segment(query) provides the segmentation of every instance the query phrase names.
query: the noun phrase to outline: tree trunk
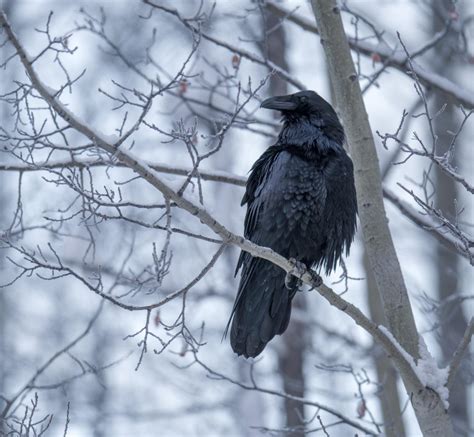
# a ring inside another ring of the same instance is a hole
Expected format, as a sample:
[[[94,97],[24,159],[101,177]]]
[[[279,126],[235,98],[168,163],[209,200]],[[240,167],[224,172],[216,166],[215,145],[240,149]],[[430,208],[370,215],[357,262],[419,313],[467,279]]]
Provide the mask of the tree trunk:
[[[313,11],[317,22],[326,56],[336,99],[336,104],[343,122],[354,165],[360,220],[366,249],[370,264],[384,308],[384,313],[391,331],[400,344],[416,361],[419,357],[418,335],[407,291],[390,232],[383,202],[380,171],[373,137],[348,43],[343,26],[339,8],[334,0],[312,0]],[[437,393],[422,386],[401,371],[401,376],[411,400],[420,428],[425,436],[453,436],[452,424],[441,400]]]
[[[279,373],[282,377],[284,392],[303,399],[305,392],[304,362],[307,340],[306,330],[303,322],[291,318],[287,331],[282,337],[282,347],[278,352]],[[267,46],[262,49],[270,61],[288,71],[288,65],[285,58],[286,46],[286,36],[283,26],[278,26],[279,21],[275,15],[265,10],[265,32],[272,30],[271,35],[266,35]],[[290,430],[285,434],[289,437],[304,437],[304,404],[285,398],[285,419],[286,427]],[[287,83],[275,74],[270,78],[269,87],[271,96],[289,94]],[[304,294],[298,293],[293,302],[294,309],[305,313],[307,307]]]
[[[383,349],[379,345],[375,344],[375,349],[373,359],[377,375],[377,381],[380,386],[380,391],[379,395],[384,427],[384,434],[388,437],[401,437],[405,436],[405,430],[400,405],[400,400],[397,385],[397,373],[395,368]],[[380,325],[387,325],[383,311],[383,307],[366,254],[364,254],[364,263],[365,273],[367,280],[367,299],[371,320]]]
[[[452,303],[442,304],[458,292],[458,267],[459,259],[455,252],[441,244],[436,244],[437,293],[442,306],[439,316],[439,342],[442,352],[444,364],[447,364],[453,355],[456,346],[463,336],[467,323],[462,304],[458,301],[452,299]],[[469,432],[467,405],[468,407],[467,381],[464,382],[460,371],[450,393],[450,414],[456,434],[460,436],[467,436]],[[442,171],[439,167],[435,165],[436,195],[436,206],[447,217],[455,221],[456,209],[455,201],[459,198],[456,182]],[[435,121],[435,132],[438,137],[436,155],[444,155],[453,137],[448,132],[456,132],[456,117],[454,105],[449,102],[444,111]],[[444,76],[453,68],[451,44],[455,43],[456,35],[452,33],[435,48],[435,56],[433,60],[433,70]],[[432,19],[432,34],[439,32],[444,28],[445,23],[441,21],[440,17],[447,20],[452,1],[434,0]],[[447,102],[443,95],[436,93],[433,100],[432,112],[436,113]],[[456,168],[456,162],[452,163]]]
[[[0,357],[5,357],[9,356],[7,349],[7,317],[9,313],[7,306],[7,294],[6,296],[7,289],[0,289]],[[0,359],[0,394],[6,394],[6,379],[7,363],[5,358]],[[7,193],[6,188],[6,179],[5,174],[0,174],[0,205],[5,205]],[[4,253],[0,252],[0,278],[4,278],[3,272],[4,268]],[[7,435],[7,426],[0,418],[0,435]],[[0,233],[4,230],[7,218],[0,214]],[[3,399],[0,398],[0,411],[2,411],[5,405]],[[6,211],[3,207],[0,211]]]
[[[7,385],[7,373],[13,365],[14,358],[8,349],[8,320],[12,313],[13,308],[9,308],[9,299],[7,293],[11,287],[6,288],[0,288],[0,395],[6,395]],[[11,210],[6,207],[8,198],[11,191],[9,186],[8,175],[3,172],[0,175],[0,235],[9,227],[12,217],[7,217],[7,211]],[[15,17],[15,11],[14,2],[6,0],[2,4],[3,10],[11,17]],[[4,274],[6,254],[5,250],[0,249],[0,278],[5,281],[6,277]],[[0,436],[8,435],[9,429],[6,423],[0,417]],[[6,87],[7,81],[4,72],[3,75],[2,85],[0,87],[0,93],[3,94],[7,92]],[[2,112],[0,115],[0,120],[5,120],[7,116],[5,106],[2,106]],[[5,406],[4,400],[0,396],[0,412]]]

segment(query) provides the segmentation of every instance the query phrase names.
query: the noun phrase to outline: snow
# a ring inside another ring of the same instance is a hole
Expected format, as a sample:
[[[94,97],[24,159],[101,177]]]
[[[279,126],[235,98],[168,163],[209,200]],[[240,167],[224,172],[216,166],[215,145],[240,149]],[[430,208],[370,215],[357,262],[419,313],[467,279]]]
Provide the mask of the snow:
[[[420,358],[416,366],[419,371],[416,372],[421,382],[427,387],[429,387],[437,392],[443,402],[446,410],[449,408],[449,391],[446,386],[449,374],[449,367],[443,368],[439,368],[437,364],[427,347],[422,336],[420,334],[418,343]]]
[[[413,358],[398,342],[393,335],[385,326],[381,325],[378,326],[378,327],[380,331],[384,333],[384,334],[398,350],[403,356],[413,369],[417,366],[416,365]]]
[[[403,348],[388,329],[382,325],[377,326],[386,336],[402,355],[412,368],[422,385],[436,391],[444,405],[446,411],[449,407],[449,391],[446,386],[449,374],[449,368],[439,368],[434,358],[430,353],[422,336],[420,334],[418,344],[420,358],[416,363],[412,356]]]

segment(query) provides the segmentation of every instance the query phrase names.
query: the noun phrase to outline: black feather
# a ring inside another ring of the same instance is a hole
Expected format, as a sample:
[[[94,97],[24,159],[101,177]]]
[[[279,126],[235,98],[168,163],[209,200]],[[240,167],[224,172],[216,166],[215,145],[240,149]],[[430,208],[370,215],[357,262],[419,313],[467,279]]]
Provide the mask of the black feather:
[[[343,147],[344,131],[332,106],[313,91],[304,91],[293,95],[271,98],[262,103],[263,108],[282,110],[284,124],[276,144],[267,149],[253,165],[241,205],[247,204],[244,236],[257,244],[269,247],[287,258],[293,258],[315,268],[321,267],[327,274],[335,268],[343,252],[348,253],[355,232],[357,208],[352,162]],[[237,265],[236,273],[242,268],[240,284],[231,317],[232,322],[230,339],[233,350],[238,354],[247,357],[254,357],[261,353],[265,346],[275,335],[284,333],[288,325],[291,312],[291,302],[297,291],[297,285],[292,289],[285,288],[285,271],[265,260],[254,258],[246,252],[242,252]]]

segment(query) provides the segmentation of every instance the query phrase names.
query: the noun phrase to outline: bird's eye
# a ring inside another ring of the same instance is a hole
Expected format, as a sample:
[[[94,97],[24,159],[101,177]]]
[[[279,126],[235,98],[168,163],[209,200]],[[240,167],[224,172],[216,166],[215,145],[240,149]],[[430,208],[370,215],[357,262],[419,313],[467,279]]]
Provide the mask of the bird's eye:
[[[301,96],[300,99],[301,103],[307,103],[308,99],[306,96]]]

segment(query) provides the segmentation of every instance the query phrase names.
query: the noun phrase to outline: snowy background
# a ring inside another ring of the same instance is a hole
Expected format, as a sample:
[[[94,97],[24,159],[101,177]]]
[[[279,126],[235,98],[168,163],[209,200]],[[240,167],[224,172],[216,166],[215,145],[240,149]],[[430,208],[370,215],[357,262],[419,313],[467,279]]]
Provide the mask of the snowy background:
[[[187,436],[260,435],[260,428],[279,430],[285,425],[284,405],[280,396],[245,390],[227,380],[218,380],[197,364],[179,337],[158,355],[159,342],[152,338],[137,371],[142,335],[126,338],[144,327],[146,313],[125,311],[106,302],[88,335],[42,374],[23,402],[26,406],[38,392],[38,416],[55,415],[47,435],[63,435],[68,401],[70,405],[69,436]],[[0,290],[0,393],[9,398],[25,385],[43,363],[83,331],[103,301],[73,277],[45,281],[33,273]],[[106,287],[112,283],[115,272],[126,262],[125,272],[138,272],[152,262],[153,244],[161,249],[166,233],[117,220],[106,220],[94,226],[83,215],[71,216],[81,207],[74,203],[76,194],[67,186],[54,183],[54,175],[44,172],[25,172],[22,177],[22,225],[27,228],[72,216],[57,234],[40,228],[25,231],[17,243],[32,249],[51,243],[64,260],[88,276],[101,269]],[[149,20],[141,19],[150,9],[135,1],[2,1],[12,25],[29,54],[36,54],[43,49],[47,38],[34,29],[44,29],[50,11],[54,11],[50,26],[52,35],[62,35],[87,20],[81,9],[95,18],[105,13],[107,36],[138,66],[156,28],[155,60],[170,74],[176,74],[192,47],[189,32],[172,16],[156,13]],[[329,306],[315,292],[305,295],[304,310],[297,309],[292,315],[305,321],[306,348],[304,352],[305,398],[328,406],[358,421],[359,387],[352,373],[324,370],[324,366],[352,366],[354,372],[366,372],[372,382],[362,385],[367,405],[377,421],[381,421],[371,339],[348,318]],[[115,82],[146,91],[147,83],[113,55],[102,39],[88,31],[74,31],[68,43],[76,53],[60,58],[72,78],[86,68],[84,76],[60,97],[73,113],[105,135],[115,135],[126,110],[131,121],[139,114],[130,108],[113,109],[115,104],[98,89],[116,95]],[[249,384],[250,363],[235,356],[223,336],[238,282],[232,275],[239,251],[228,247],[211,272],[187,295],[187,327],[206,344],[199,349],[199,360],[216,372]],[[439,271],[444,269],[437,252],[439,241],[412,223],[387,201],[390,226],[410,294],[419,330],[441,366],[446,365],[439,342],[439,329],[451,323],[450,314],[433,311],[428,303],[439,300]],[[354,0],[347,4],[385,31],[385,38],[395,46],[397,30],[409,49],[415,49],[432,37],[430,6],[422,1]],[[268,111],[258,111],[259,101],[253,98],[247,109],[270,125],[257,125],[268,136],[235,127],[226,134],[222,149],[202,164],[202,168],[245,176],[255,160],[272,142],[276,120]],[[411,108],[418,98],[409,76],[390,68],[364,96],[373,132],[395,132],[403,110]],[[174,234],[172,242],[172,267],[159,288],[149,295],[143,290],[123,299],[135,305],[151,303],[184,286],[204,267],[216,249],[215,245]],[[287,44],[283,48],[291,75],[326,98],[331,99],[323,51],[318,38],[290,23],[284,24]],[[207,32],[242,49],[258,52],[254,39],[262,33],[262,22],[254,2],[218,0]],[[244,212],[240,205],[243,188],[214,182],[203,182],[204,206],[234,233],[242,233]],[[187,167],[192,166],[186,147],[142,126],[134,136],[134,153],[149,161]],[[207,94],[199,79],[216,80],[215,64],[233,73],[232,53],[203,40],[190,66],[195,77],[189,77],[185,92],[198,100]],[[358,233],[346,263],[351,278],[345,298],[368,314],[367,294],[361,237]],[[279,392],[283,391],[279,358],[285,345],[278,337],[255,362],[253,371],[259,386]],[[190,126],[195,120],[176,96],[159,96],[147,118],[166,132],[181,118]],[[429,163],[418,157],[393,168],[385,183],[403,199],[413,202],[396,183],[415,189]],[[0,229],[8,229],[14,220],[18,197],[18,173],[1,171],[0,176]],[[458,171],[472,181],[474,125],[470,121],[459,138],[457,153]],[[44,83],[57,90],[66,77],[52,54],[43,56],[35,66]],[[467,260],[458,256],[456,271],[444,271],[458,279],[453,295],[472,295],[473,271]],[[172,323],[181,312],[180,298],[151,313],[153,330],[165,340],[168,334],[159,322]],[[123,186],[123,196],[138,203],[159,203],[157,192],[138,180]],[[134,175],[125,169],[92,170],[97,188],[129,180]],[[242,58],[236,77],[246,87],[249,76],[256,87],[269,71]],[[472,91],[472,64],[459,61],[445,74],[455,82]],[[1,94],[8,92],[14,80],[27,81],[24,71],[17,62],[1,72]],[[0,253],[0,283],[9,283],[19,272],[10,260],[17,257],[4,249]],[[195,218],[179,210],[172,215],[176,225],[210,236]],[[459,190],[456,207],[465,209],[463,219],[472,223],[472,202],[465,191]],[[419,430],[410,405],[402,412],[408,435],[419,435]],[[192,0],[163,3],[180,10],[183,16],[191,15],[199,5]],[[312,19],[311,10],[305,1],[288,1],[283,4],[288,10],[299,7],[297,14]],[[198,119],[197,147],[204,147],[210,127],[204,120]],[[163,211],[137,210],[132,215],[152,224]],[[428,138],[425,120],[414,119],[409,128]],[[8,130],[13,124],[10,109],[3,105],[1,124]],[[329,428],[331,436],[347,436],[351,429],[343,425]],[[465,17],[474,12],[472,1],[459,2],[458,8]],[[364,57],[360,66],[367,75],[380,66]],[[380,163],[384,166],[394,151],[382,149],[377,138]],[[473,315],[472,298],[460,302],[467,320]],[[428,68],[437,69],[435,52],[419,61]],[[464,388],[470,406],[474,394],[468,376]],[[70,132],[71,144],[84,144],[84,137]],[[165,180],[178,187],[183,177],[166,175]],[[401,383],[398,391],[404,407],[408,400]],[[216,96],[216,102],[233,110],[226,98]],[[0,162],[15,162],[9,153],[1,153]],[[318,409],[306,406],[306,418],[311,419]],[[329,284],[339,279],[340,270],[324,280]],[[353,35],[354,27],[346,13],[346,30]],[[320,411],[322,421],[327,425],[335,419]],[[263,99],[269,95],[268,85],[257,94]],[[122,283],[115,291],[120,294],[131,288]],[[2,57],[12,54],[10,48],[2,47]],[[83,369],[99,369],[77,378]],[[96,242],[92,251],[89,246],[90,232]],[[34,159],[47,159],[40,149]],[[466,430],[473,428],[472,410]],[[342,291],[345,285],[337,282],[334,289]],[[317,420],[307,428],[319,428]],[[371,423],[367,414],[360,422]]]

